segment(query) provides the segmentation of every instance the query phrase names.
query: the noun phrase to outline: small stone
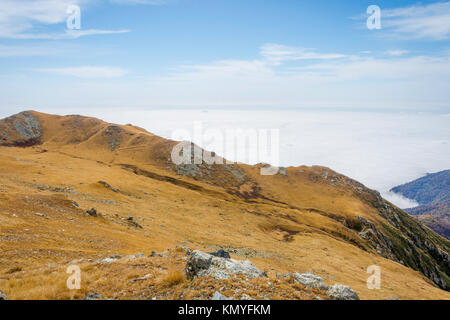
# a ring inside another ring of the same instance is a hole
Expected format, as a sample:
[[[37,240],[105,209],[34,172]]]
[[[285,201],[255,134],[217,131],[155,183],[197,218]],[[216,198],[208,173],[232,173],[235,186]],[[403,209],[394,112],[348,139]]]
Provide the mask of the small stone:
[[[242,294],[241,298],[239,299],[242,300],[256,300],[250,297],[250,296],[246,294]]]
[[[350,287],[339,284],[335,284],[329,288],[327,292],[331,299],[336,300],[359,300],[358,296]]]
[[[131,280],[132,283],[139,281],[143,281],[147,279],[152,275],[150,274],[146,274],[145,276]]]
[[[209,253],[212,255],[220,258],[232,259],[231,258],[231,257],[229,253],[224,250],[221,249],[216,252]]]
[[[0,290],[0,300],[9,300],[7,296]]]
[[[69,263],[72,264],[70,265],[77,264],[81,263],[87,260],[83,259],[78,259],[77,260],[73,260]]]
[[[98,216],[97,212],[95,208],[92,208],[89,210],[85,212],[90,216],[94,217],[98,217]]]
[[[216,291],[211,299],[212,300],[233,300],[235,299],[229,298]]]
[[[91,293],[83,300],[104,300],[104,298],[101,294],[95,293]]]

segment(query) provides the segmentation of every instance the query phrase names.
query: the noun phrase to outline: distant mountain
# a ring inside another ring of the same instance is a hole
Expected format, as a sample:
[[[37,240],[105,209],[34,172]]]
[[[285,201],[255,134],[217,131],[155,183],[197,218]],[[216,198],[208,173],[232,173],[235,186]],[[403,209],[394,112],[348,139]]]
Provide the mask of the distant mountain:
[[[446,170],[440,172],[434,173],[397,187],[390,190],[420,203],[418,207],[404,210],[415,216],[422,222],[438,233],[450,239],[450,170]]]

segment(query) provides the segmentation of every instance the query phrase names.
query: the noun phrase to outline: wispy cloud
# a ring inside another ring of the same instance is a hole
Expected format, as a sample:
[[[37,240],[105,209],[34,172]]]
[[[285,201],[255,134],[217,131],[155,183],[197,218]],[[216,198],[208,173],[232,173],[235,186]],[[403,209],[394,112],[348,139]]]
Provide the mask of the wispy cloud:
[[[261,46],[258,59],[250,60],[223,60],[201,65],[184,65],[180,67],[176,76],[184,77],[187,73],[191,75],[215,75],[219,77],[229,77],[247,75],[253,78],[267,79],[267,77],[280,78],[295,80],[304,79],[326,81],[356,80],[365,78],[380,79],[395,79],[416,80],[422,77],[431,77],[435,79],[441,77],[450,79],[450,54],[441,57],[425,56],[405,56],[410,51],[397,49],[384,52],[384,56],[375,57],[368,52],[358,55],[348,55],[337,53],[321,53],[314,49],[307,49],[291,47],[278,44],[266,44]],[[300,59],[301,65],[295,64]]]
[[[408,39],[421,39],[442,40],[450,38],[450,1],[448,2],[439,2],[426,5],[417,5],[408,7],[391,9],[382,9],[382,28],[388,30],[392,36]]]
[[[23,0],[19,1],[15,0],[2,0],[0,3],[0,38],[23,39],[72,39],[90,35],[112,34],[129,32],[131,30],[105,30],[97,29],[75,30],[65,30],[63,25],[68,17],[67,8],[71,5],[83,5],[89,3],[91,0]],[[34,32],[37,26],[43,26],[56,25],[61,24],[62,31],[57,33]]]
[[[407,55],[402,52],[391,52],[391,55],[378,55],[364,54],[347,56],[339,53],[325,53],[312,49],[313,55],[296,55],[286,46],[270,44],[261,46],[259,58],[249,60],[222,60],[204,64],[188,65],[181,66],[169,75],[145,82],[145,87],[153,87],[153,93],[147,92],[148,96],[139,99],[159,103],[167,103],[171,102],[175,105],[214,105],[218,103],[222,105],[257,106],[302,106],[306,107],[323,106],[369,108],[435,108],[448,107],[450,76],[450,56],[421,56]],[[271,48],[271,54],[267,54],[267,48]]]
[[[322,60],[337,59],[347,57],[343,54],[329,53],[318,53],[311,49],[299,47],[294,47],[271,43],[269,43],[262,46],[260,52],[262,56],[266,59],[270,61],[279,62],[283,61],[308,60]]]
[[[167,0],[108,0],[112,3],[128,5],[162,5],[167,3],[169,1]]]
[[[384,53],[391,56],[401,56],[409,53],[409,51],[405,50],[398,49],[396,50],[389,50]]]
[[[181,66],[181,71],[186,71],[202,73],[211,73],[218,72],[224,75],[256,75],[260,76],[265,75],[274,75],[277,67],[289,62],[300,61],[307,61],[310,63],[326,60],[334,60],[347,57],[347,55],[335,53],[320,53],[313,49],[301,48],[272,43],[261,45],[258,59],[250,60],[222,60],[214,62],[210,64],[198,65],[187,65]]]
[[[28,56],[32,56],[51,55],[59,53],[60,51],[52,48],[37,46],[14,46],[0,45],[0,57],[5,57]]]
[[[37,71],[47,72],[56,74],[60,75],[71,76],[81,78],[109,78],[120,77],[128,73],[128,71],[124,69],[116,67],[100,66],[83,66],[79,67],[73,67],[57,68],[53,68],[37,69]]]

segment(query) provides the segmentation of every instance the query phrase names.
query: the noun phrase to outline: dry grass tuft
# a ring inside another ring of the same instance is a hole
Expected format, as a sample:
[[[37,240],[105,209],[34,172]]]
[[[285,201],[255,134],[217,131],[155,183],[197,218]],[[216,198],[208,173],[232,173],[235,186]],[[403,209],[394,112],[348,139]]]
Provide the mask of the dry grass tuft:
[[[17,267],[14,267],[10,269],[5,273],[10,274],[22,271],[24,270],[20,267],[16,266]]]
[[[162,285],[164,285],[168,287],[174,286],[184,282],[186,279],[184,273],[180,271],[176,270],[171,270],[173,271],[169,271],[169,272],[165,278],[163,278],[162,283]]]

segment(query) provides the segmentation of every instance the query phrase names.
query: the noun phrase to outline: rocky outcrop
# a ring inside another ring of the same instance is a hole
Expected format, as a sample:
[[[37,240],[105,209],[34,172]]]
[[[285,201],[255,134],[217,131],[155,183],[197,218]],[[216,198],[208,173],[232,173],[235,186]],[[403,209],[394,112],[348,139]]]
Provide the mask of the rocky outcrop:
[[[382,198],[380,194],[376,191],[366,189],[365,199],[379,211],[380,215],[386,219],[389,223],[384,225],[385,239],[389,239],[388,246],[379,241],[379,246],[393,256],[391,259],[401,263],[411,268],[419,271],[441,288],[446,290],[450,290],[450,263],[448,251],[450,247],[450,242],[436,234],[403,211]]]
[[[106,128],[106,130],[101,135],[105,136],[108,142],[110,150],[113,151],[120,146],[121,139],[121,135],[125,132],[124,131],[120,126],[115,125],[111,125]]]
[[[439,287],[446,290],[450,290],[450,263],[449,259],[450,241],[441,237],[423,225],[405,212],[384,199],[382,197],[379,192],[369,189],[362,184],[349,178],[339,175],[335,182],[336,186],[349,187],[354,191],[355,195],[372,207],[376,209],[381,217],[387,220],[387,222],[380,222],[376,225],[372,222],[360,217],[356,217],[359,221],[357,224],[359,228],[351,227],[358,232],[359,236],[365,240],[382,256],[402,264],[420,272],[435,283]]]
[[[323,290],[327,290],[328,288],[324,283],[323,279],[319,276],[309,273],[300,274],[296,272],[295,272],[293,276],[294,281],[303,285],[309,288],[317,288]]]
[[[231,259],[216,257],[210,254],[197,250],[195,250],[190,257],[186,265],[186,274],[189,279],[196,277],[210,276],[218,280],[229,279],[235,275],[242,275],[250,279],[252,278],[263,277],[263,273],[249,261],[239,261]]]
[[[328,288],[327,292],[329,296],[332,300],[359,300],[359,298],[357,294],[350,287],[339,284],[336,284]]]
[[[9,146],[31,146],[40,143],[41,137],[41,127],[38,119],[29,112],[26,111],[10,117],[4,119],[0,121],[0,145]]]
[[[0,289],[0,300],[8,300],[8,298]]]

